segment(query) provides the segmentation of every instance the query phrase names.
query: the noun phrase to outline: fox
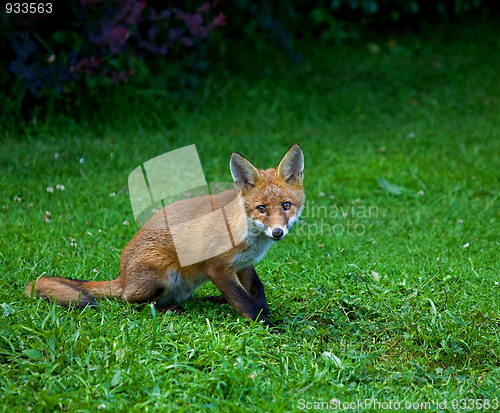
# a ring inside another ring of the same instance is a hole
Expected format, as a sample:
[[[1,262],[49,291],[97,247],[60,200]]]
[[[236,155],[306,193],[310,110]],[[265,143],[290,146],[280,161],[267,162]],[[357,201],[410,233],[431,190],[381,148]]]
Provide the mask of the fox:
[[[139,230],[125,247],[120,256],[120,272],[118,278],[110,281],[89,281],[43,276],[28,284],[24,292],[25,297],[37,296],[54,302],[59,305],[76,307],[97,306],[100,298],[119,298],[131,303],[152,303],[160,310],[183,310],[179,304],[191,298],[191,294],[208,280],[212,282],[223,295],[207,298],[214,302],[228,302],[242,317],[261,322],[272,330],[278,330],[270,320],[271,313],[266,298],[264,286],[253,265],[261,260],[273,243],[281,241],[300,217],[305,205],[304,178],[304,157],[301,146],[297,143],[289,148],[276,168],[258,169],[240,153],[234,151],[230,157],[229,167],[235,188],[213,195],[207,195],[181,200],[170,204],[157,211]],[[207,256],[207,251],[222,244],[222,233],[229,234],[230,242],[225,250]],[[174,218],[186,224],[178,228],[172,224]],[[192,259],[188,262],[182,258],[187,253]],[[214,213],[220,218],[220,222],[213,218]]]

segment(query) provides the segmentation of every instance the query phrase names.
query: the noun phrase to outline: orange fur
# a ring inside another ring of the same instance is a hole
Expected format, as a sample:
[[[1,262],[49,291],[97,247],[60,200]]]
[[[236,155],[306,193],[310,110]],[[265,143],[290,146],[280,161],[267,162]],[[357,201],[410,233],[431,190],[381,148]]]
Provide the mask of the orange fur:
[[[241,155],[233,152],[230,165],[236,189],[217,194],[178,201],[157,212],[135,235],[122,252],[120,260],[120,276],[113,281],[83,281],[52,277],[42,277],[27,286],[24,294],[29,297],[34,290],[40,297],[55,300],[58,304],[83,306],[96,304],[95,299],[116,297],[135,303],[155,302],[160,306],[166,306],[186,300],[192,292],[206,281],[211,280],[240,314],[248,318],[263,320],[266,324],[272,325],[268,319],[269,311],[262,284],[253,266],[265,253],[274,241],[283,238],[300,214],[305,202],[303,187],[303,156],[300,146],[295,144],[287,152],[276,169],[259,170]],[[190,256],[203,256],[208,248],[216,248],[213,239],[232,243],[224,253],[182,267],[178,251],[188,251]],[[224,217],[223,224],[217,224],[207,216],[207,211]],[[187,230],[174,232],[172,222],[185,224]],[[238,203],[243,203],[241,210]]]

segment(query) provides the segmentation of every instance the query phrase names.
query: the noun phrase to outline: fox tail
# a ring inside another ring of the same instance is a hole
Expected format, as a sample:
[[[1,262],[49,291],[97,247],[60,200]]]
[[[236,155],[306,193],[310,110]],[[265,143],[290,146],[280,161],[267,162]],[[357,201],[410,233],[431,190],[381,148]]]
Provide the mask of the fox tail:
[[[100,298],[105,297],[109,298],[114,297],[121,297],[122,289],[120,280],[116,279],[111,281],[92,281],[74,280],[56,277],[42,277],[37,280],[28,284],[24,292],[25,297],[37,295],[43,298],[51,300],[60,305],[65,306],[74,306],[83,308],[88,305],[93,306],[97,306],[96,298]]]

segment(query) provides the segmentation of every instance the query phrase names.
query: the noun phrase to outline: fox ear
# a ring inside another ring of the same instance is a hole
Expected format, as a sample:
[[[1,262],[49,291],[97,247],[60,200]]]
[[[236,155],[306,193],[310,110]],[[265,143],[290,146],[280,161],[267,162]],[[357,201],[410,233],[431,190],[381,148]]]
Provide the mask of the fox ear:
[[[261,175],[257,168],[243,156],[237,152],[233,152],[230,159],[230,168],[232,176],[234,181],[240,188],[244,188],[248,189],[255,186],[256,182],[261,179]]]
[[[289,150],[285,154],[277,168],[277,174],[291,184],[293,182],[302,183],[304,175],[304,158],[302,150],[299,144],[295,143],[297,144],[292,145]]]

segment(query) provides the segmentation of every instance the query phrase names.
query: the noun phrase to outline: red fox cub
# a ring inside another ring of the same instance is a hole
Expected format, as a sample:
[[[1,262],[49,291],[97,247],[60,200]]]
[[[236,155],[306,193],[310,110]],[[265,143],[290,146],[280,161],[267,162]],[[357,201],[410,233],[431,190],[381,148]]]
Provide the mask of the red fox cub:
[[[209,280],[213,282],[227,300],[243,317],[261,321],[266,325],[273,326],[268,317],[270,313],[262,283],[253,265],[262,258],[273,242],[282,240],[299,217],[304,207],[305,197],[303,186],[304,168],[304,158],[300,145],[294,144],[286,153],[277,167],[261,171],[239,153],[232,153],[230,160],[230,169],[235,186],[234,190],[174,202],[155,213],[135,235],[122,252],[120,260],[120,274],[117,279],[109,281],[88,281],[51,277],[42,277],[26,286],[25,296],[30,296],[34,290],[41,298],[52,299],[59,305],[97,306],[95,299],[102,297],[119,297],[129,302],[138,303],[154,302],[158,307],[168,307],[188,299],[193,291]],[[205,209],[208,204],[211,213],[195,219],[186,218],[187,224],[180,230],[168,227],[172,217],[181,218]],[[231,243],[227,249],[217,255],[206,258],[206,251],[220,243],[223,231],[226,238],[229,230]],[[204,257],[199,260],[191,260],[188,265],[183,265],[179,257],[187,252],[192,257]],[[223,224],[212,217],[219,213]]]

